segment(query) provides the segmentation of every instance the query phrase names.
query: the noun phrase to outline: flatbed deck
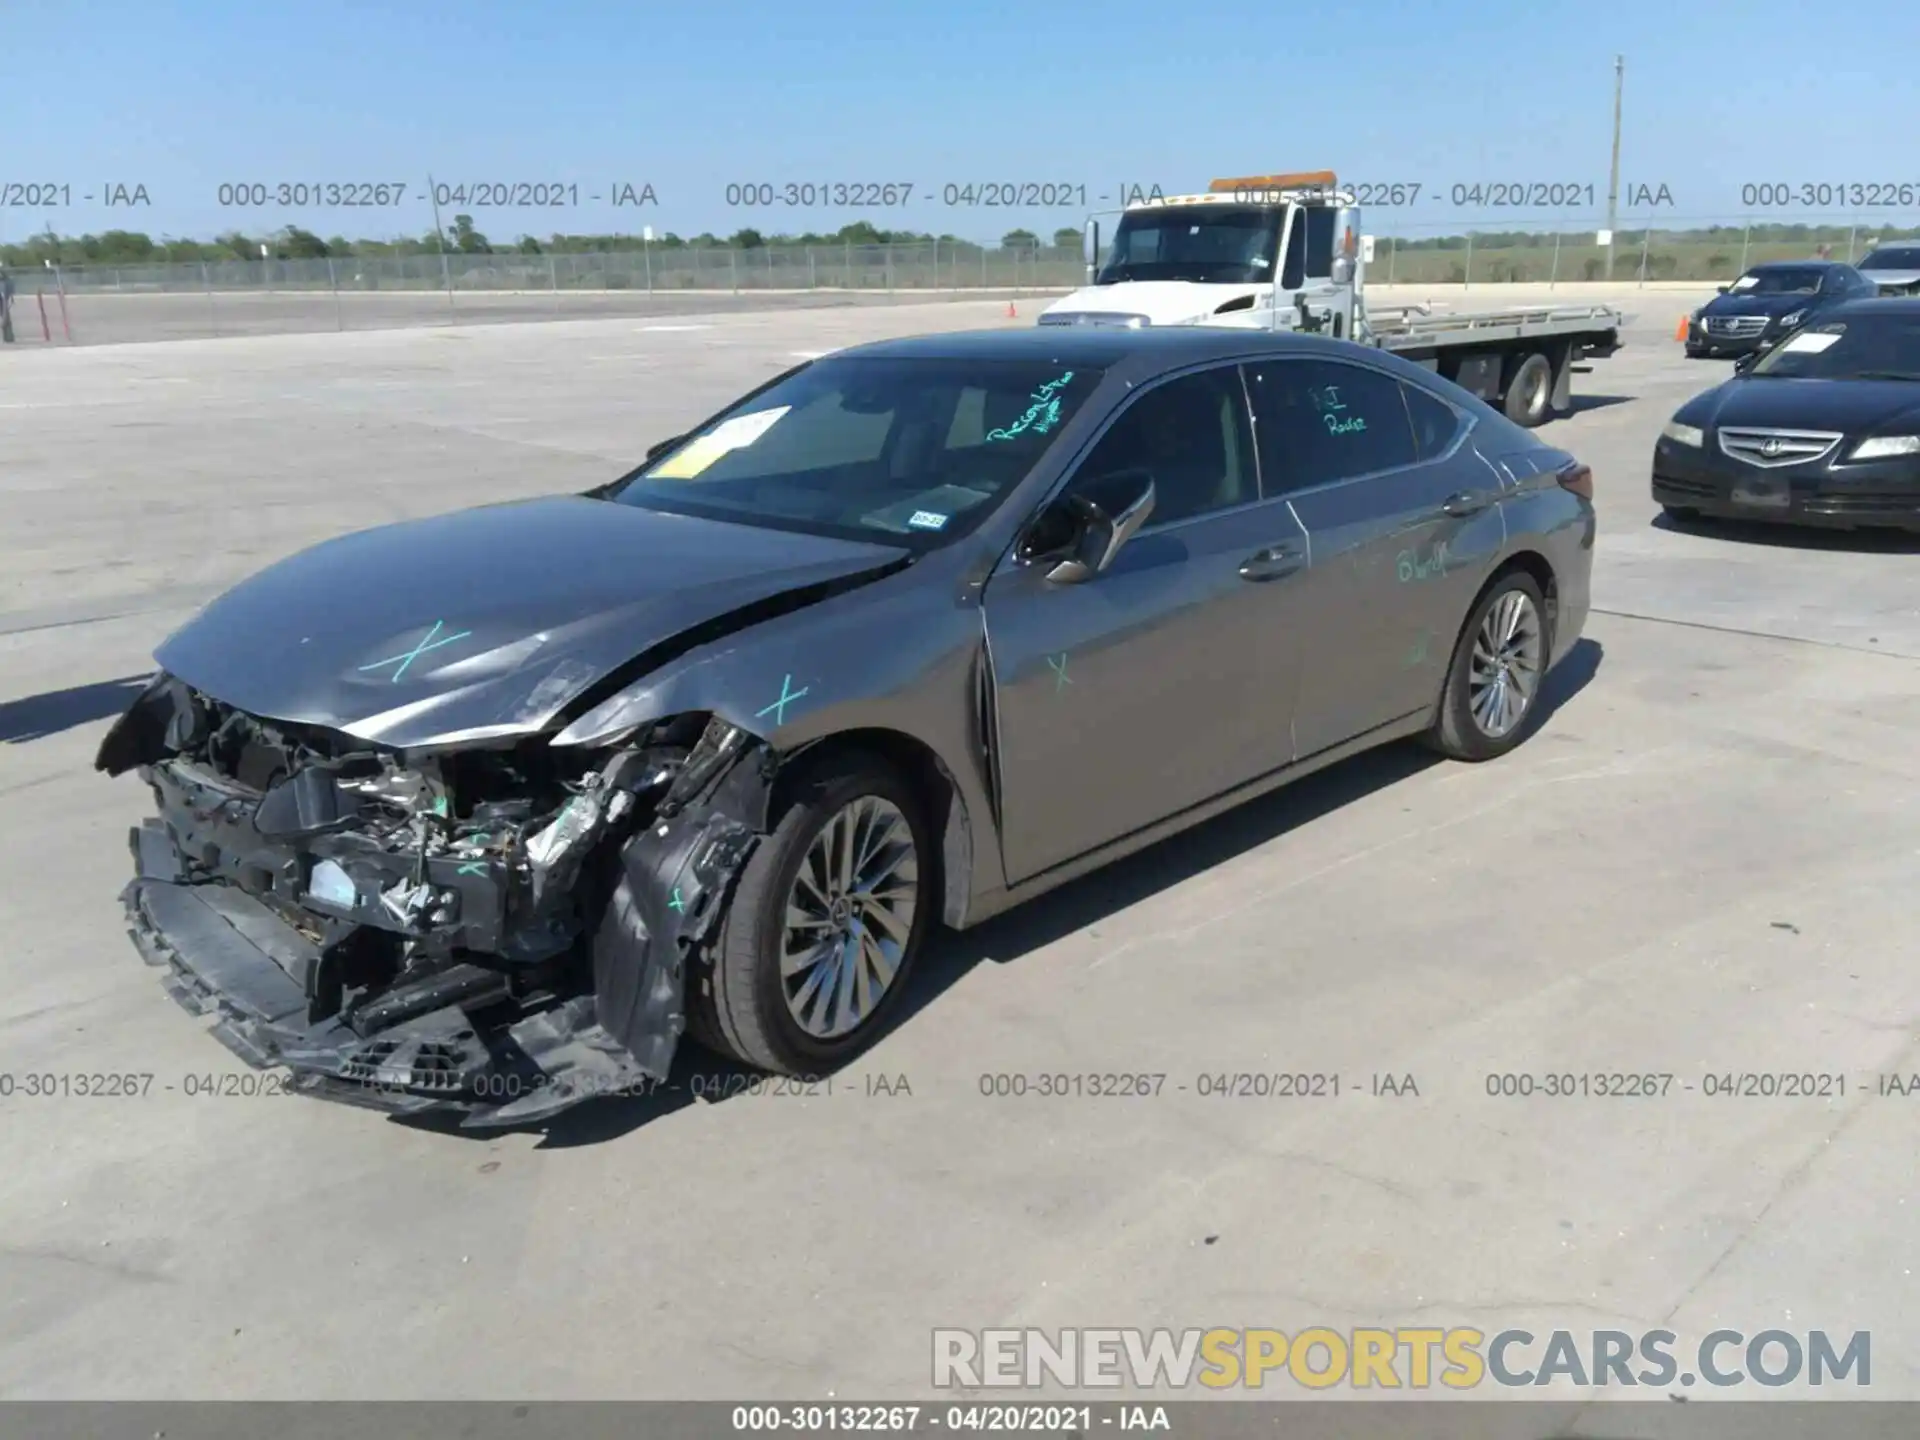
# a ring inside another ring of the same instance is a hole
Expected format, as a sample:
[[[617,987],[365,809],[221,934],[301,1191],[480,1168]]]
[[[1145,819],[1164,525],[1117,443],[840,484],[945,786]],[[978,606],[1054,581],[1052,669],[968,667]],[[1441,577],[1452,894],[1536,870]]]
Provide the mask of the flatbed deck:
[[[1457,345],[1490,345],[1524,340],[1617,334],[1625,325],[1625,315],[1607,306],[1518,307],[1484,312],[1433,312],[1428,306],[1416,306],[1368,307],[1365,312],[1366,335],[1382,348],[1393,350],[1426,350]]]

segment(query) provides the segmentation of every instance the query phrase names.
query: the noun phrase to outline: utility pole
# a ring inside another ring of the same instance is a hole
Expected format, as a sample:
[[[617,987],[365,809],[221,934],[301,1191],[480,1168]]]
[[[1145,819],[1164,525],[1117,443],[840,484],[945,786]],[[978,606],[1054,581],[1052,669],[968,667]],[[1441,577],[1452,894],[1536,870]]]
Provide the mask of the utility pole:
[[[1617,54],[1615,64],[1615,83],[1611,165],[1608,198],[1607,226],[1609,238],[1605,256],[1605,278],[1610,281],[1613,277],[1615,252],[1617,245],[1616,228],[1620,161],[1621,103],[1624,57]]]

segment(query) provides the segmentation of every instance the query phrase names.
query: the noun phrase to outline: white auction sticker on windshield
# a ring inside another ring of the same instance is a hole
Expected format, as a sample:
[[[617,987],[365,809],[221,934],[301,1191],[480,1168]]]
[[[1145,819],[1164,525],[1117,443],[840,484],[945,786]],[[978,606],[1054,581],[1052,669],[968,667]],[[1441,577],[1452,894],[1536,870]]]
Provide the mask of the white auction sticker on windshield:
[[[1791,337],[1782,348],[1789,352],[1821,352],[1838,342],[1843,336],[1838,332],[1805,332]]]
[[[791,406],[783,406],[734,418],[723,423],[705,438],[728,449],[741,448],[755,442],[775,423],[791,410]]]

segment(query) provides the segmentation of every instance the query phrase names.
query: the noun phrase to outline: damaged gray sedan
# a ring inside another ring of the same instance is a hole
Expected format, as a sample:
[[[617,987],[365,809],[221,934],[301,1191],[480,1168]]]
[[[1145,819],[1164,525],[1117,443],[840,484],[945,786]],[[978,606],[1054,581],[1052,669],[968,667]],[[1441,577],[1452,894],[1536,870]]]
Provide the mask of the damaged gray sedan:
[[[684,1034],[749,1067],[795,1076],[832,1071],[875,1041],[935,924],[965,928],[1150,842],[1361,749],[1415,734],[1463,760],[1501,755],[1527,734],[1546,671],[1572,648],[1586,619],[1594,519],[1587,468],[1416,365],[1335,340],[1219,329],[1064,331],[1034,328],[869,344],[786,372],[596,491],[479,508],[346,535],[280,561],[215,601],[156,651],[160,674],[101,743],[98,769],[141,773],[159,809],[131,835],[137,872],[124,897],[134,940],[177,997],[249,1063],[290,1069],[297,1088],[399,1112],[450,1108],[471,1125],[512,1124],[665,1078]]]

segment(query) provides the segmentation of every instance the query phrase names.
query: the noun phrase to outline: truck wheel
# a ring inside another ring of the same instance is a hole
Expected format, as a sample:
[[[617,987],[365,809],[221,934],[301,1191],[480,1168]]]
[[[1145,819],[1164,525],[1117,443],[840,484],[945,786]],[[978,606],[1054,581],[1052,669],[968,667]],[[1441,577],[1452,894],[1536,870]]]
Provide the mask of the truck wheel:
[[[703,976],[697,976],[692,1032],[711,1047],[748,1066],[788,1076],[828,1074],[873,1044],[902,993],[939,905],[936,861],[920,798],[889,765],[863,755],[843,755],[827,762],[799,785],[792,803],[744,867]]]
[[[1536,352],[1527,356],[1516,369],[1508,385],[1504,403],[1505,414],[1511,421],[1528,428],[1537,427],[1549,417],[1553,375],[1551,363],[1545,355]]]

